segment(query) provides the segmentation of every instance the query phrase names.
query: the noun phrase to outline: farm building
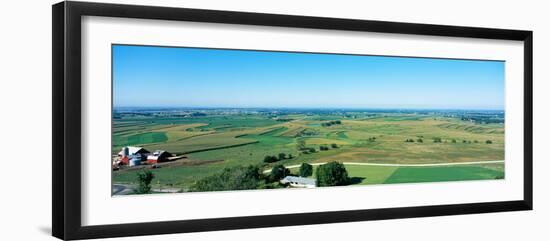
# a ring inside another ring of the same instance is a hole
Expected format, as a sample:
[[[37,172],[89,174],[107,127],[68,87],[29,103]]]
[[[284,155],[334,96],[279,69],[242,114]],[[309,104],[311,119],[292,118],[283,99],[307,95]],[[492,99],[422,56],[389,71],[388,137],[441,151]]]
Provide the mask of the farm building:
[[[156,150],[151,154],[147,156],[147,163],[149,164],[153,164],[163,162],[170,161],[169,158],[173,156],[172,154],[166,151],[162,150]]]
[[[314,179],[301,177],[291,176],[287,176],[279,181],[283,184],[288,184],[293,187],[297,187],[312,188],[316,187],[316,180]]]
[[[150,152],[141,147],[127,146],[122,148],[120,152],[118,154],[121,164],[127,165],[132,164],[132,166],[137,164],[138,166],[141,161],[145,160],[145,158],[149,153]],[[132,160],[132,162],[129,161]]]
[[[126,156],[139,154],[141,155],[145,155],[149,153],[151,153],[142,147],[126,146],[127,147],[123,147],[121,151],[117,154],[120,156]]]

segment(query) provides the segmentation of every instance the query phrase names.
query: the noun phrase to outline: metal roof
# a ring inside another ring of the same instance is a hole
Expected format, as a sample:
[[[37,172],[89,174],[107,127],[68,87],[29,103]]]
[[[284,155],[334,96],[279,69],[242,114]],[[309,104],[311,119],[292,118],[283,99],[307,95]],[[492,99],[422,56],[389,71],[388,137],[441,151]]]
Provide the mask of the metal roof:
[[[147,150],[141,147],[129,146],[127,146],[129,153],[129,155],[134,155],[142,150],[146,152],[148,152]],[[119,155],[123,155],[124,154],[123,151],[124,148],[122,148],[122,149],[119,153]]]
[[[157,150],[147,156],[148,159],[153,160],[158,160],[158,158],[165,154],[168,156],[172,156],[172,154],[164,150]]]
[[[281,182],[286,183],[293,182],[301,184],[310,185],[316,185],[316,180],[314,179],[302,177],[292,176],[287,176],[281,180]]]

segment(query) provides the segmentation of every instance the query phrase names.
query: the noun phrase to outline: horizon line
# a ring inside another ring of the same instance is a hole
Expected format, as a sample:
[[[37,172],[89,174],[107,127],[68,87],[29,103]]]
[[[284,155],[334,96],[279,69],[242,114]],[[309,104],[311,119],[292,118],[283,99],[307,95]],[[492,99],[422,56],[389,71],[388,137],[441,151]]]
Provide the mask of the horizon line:
[[[179,108],[186,109],[325,109],[329,110],[340,109],[348,109],[363,110],[367,109],[390,110],[486,110],[501,111],[505,111],[505,108],[496,108],[474,107],[252,107],[242,107],[220,106],[112,106],[112,109],[127,108],[147,108],[151,109],[158,108],[170,108],[175,109]]]

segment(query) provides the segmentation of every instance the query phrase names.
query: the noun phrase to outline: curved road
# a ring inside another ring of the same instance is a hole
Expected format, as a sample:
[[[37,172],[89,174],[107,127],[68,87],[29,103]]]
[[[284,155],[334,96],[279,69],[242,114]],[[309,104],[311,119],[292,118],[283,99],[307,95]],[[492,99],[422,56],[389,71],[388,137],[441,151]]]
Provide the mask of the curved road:
[[[130,194],[134,192],[134,189],[132,188],[128,185],[117,184],[113,184],[112,187],[112,195],[125,195]]]
[[[442,163],[420,164],[395,164],[373,163],[369,163],[347,162],[343,162],[344,165],[348,165],[371,166],[381,166],[404,167],[411,167],[444,166],[464,165],[481,164],[485,164],[504,163],[504,160],[497,160],[495,161],[489,161],[467,162],[458,162]],[[287,166],[285,167],[289,169],[301,167],[301,164],[299,165],[293,165]],[[312,166],[322,165],[327,163],[325,162],[322,163],[311,163]],[[263,173],[267,173],[271,172],[271,170],[264,170]]]

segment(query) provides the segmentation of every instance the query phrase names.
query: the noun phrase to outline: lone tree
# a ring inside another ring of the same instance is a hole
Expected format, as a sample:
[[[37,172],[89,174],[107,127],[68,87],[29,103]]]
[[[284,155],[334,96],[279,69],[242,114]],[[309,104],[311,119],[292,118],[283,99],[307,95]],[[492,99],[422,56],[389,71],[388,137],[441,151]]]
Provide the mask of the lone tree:
[[[491,144],[494,143],[490,140],[486,140],[486,144]]]
[[[344,165],[335,161],[333,161],[326,164],[320,165],[316,170],[316,177],[318,186],[340,186],[349,184],[350,180],[348,176],[347,170],[345,169]]]
[[[299,176],[303,177],[307,177],[312,175],[313,173],[313,169],[312,165],[311,165],[307,163],[302,163],[299,169]]]
[[[136,189],[136,193],[141,194],[146,194],[151,192],[151,182],[154,177],[154,175],[151,171],[147,170],[137,173],[138,181],[139,185],[137,191]]]
[[[287,159],[287,157],[285,153],[279,153],[278,155],[278,159],[281,160]]]
[[[289,174],[290,174],[290,170],[283,166],[284,165],[278,164],[280,165],[277,165],[272,168],[270,176],[273,181],[278,181],[283,178]]]
[[[338,148],[338,145],[336,143],[332,143],[331,146],[333,148]]]

